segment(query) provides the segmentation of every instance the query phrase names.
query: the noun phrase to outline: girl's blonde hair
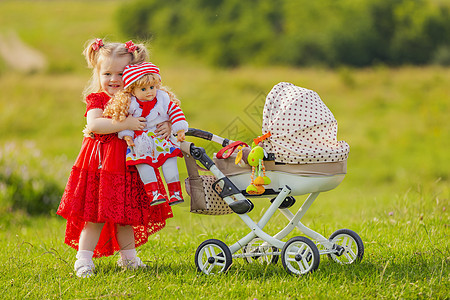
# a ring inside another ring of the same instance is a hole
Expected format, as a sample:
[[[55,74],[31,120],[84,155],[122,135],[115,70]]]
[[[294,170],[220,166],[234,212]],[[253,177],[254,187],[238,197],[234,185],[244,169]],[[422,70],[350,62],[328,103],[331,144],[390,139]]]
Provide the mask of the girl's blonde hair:
[[[144,86],[151,85],[155,86],[159,90],[165,91],[169,96],[170,100],[176,104],[176,105],[180,106],[180,100],[176,97],[174,93],[170,91],[167,87],[161,85],[161,81],[159,75],[151,73],[144,75],[125,89],[116,93],[113,98],[109,101],[103,112],[103,116],[107,117],[111,117],[114,121],[123,121],[127,117],[130,104],[132,95],[133,97],[132,91],[136,88],[140,88]]]
[[[83,54],[85,57],[89,68],[93,69],[92,77],[83,92],[83,99],[91,93],[101,92],[102,90],[99,77],[100,77],[99,71],[102,62],[107,58],[115,58],[129,55],[130,59],[130,64],[138,64],[147,60],[148,56],[148,52],[144,44],[134,44],[135,48],[134,51],[130,52],[125,43],[107,42],[98,39],[94,39],[87,42]],[[102,44],[98,44],[100,40]]]

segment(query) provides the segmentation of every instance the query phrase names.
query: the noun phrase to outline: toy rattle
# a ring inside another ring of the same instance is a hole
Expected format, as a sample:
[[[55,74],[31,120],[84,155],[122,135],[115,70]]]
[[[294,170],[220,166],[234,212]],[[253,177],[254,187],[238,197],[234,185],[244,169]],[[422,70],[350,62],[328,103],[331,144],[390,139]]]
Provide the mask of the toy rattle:
[[[246,189],[246,193],[253,195],[259,195],[264,193],[265,189],[263,186],[271,183],[271,180],[267,177],[265,173],[265,169],[263,161],[264,157],[267,156],[263,148],[257,144],[271,136],[270,131],[264,135],[254,139],[252,144],[252,148],[248,154],[248,157],[247,154],[248,148],[240,147],[235,161],[236,164],[241,165],[245,154],[247,157],[247,162],[252,168],[251,181],[250,185]]]

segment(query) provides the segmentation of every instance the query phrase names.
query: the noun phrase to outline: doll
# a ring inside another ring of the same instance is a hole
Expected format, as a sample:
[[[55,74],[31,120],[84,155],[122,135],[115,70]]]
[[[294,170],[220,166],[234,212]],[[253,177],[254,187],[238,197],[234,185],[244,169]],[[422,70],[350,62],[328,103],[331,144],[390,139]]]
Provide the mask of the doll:
[[[176,157],[182,157],[181,151],[178,146],[178,142],[185,140],[185,133],[189,127],[184,115],[179,106],[180,102],[175,95],[162,86],[158,67],[151,63],[146,62],[136,65],[128,65],[123,71],[124,89],[116,95],[105,110],[104,115],[119,121],[125,119],[127,115],[146,118],[146,127],[140,131],[124,130],[117,135],[127,141],[128,147],[126,157],[127,165],[136,167],[146,190],[152,200],[150,205],[155,205],[166,202],[165,197],[157,190],[157,180],[154,169],[161,167],[169,190],[168,205],[174,205],[183,202]],[[177,134],[177,140],[172,136],[167,139],[161,139],[155,135],[156,124],[168,120],[172,122],[172,131]]]

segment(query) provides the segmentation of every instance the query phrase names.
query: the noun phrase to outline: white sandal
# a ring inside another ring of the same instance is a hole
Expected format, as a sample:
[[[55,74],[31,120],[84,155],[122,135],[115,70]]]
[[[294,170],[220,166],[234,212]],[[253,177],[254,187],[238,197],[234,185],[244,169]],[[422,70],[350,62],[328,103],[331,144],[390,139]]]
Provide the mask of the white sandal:
[[[119,258],[117,263],[119,267],[120,267],[133,270],[141,268],[146,268],[147,266],[142,262],[140,258],[136,256],[134,259],[129,260],[125,260],[120,257]]]
[[[77,277],[84,278],[88,278],[94,275],[95,266],[92,260],[84,259],[79,259],[75,261],[74,268]]]

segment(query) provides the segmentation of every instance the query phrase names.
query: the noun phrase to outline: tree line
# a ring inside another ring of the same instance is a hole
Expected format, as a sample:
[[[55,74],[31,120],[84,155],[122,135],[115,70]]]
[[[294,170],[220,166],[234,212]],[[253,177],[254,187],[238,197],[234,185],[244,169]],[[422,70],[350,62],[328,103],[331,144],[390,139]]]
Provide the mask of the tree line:
[[[361,67],[377,64],[397,65],[410,64],[417,65],[435,63],[450,66],[450,5],[431,0],[323,0],[319,1],[299,0],[193,0],[186,1],[168,0],[164,1],[146,0],[137,0],[123,5],[116,15],[120,27],[127,36],[142,39],[150,39],[162,47],[169,47],[178,53],[196,55],[217,66],[231,67],[248,64],[262,65],[267,64],[304,66],[319,65],[334,67],[342,65]]]

